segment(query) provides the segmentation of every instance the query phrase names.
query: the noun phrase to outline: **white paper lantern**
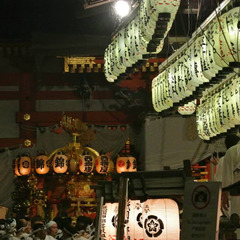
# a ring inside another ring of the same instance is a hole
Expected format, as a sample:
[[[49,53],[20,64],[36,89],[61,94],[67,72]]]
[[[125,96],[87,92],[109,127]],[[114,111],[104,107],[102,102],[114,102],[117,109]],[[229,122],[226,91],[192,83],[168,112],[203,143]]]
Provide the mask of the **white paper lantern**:
[[[174,200],[170,199],[148,199],[143,205],[143,222],[144,236],[144,240],[154,239],[169,240],[180,240],[179,213],[178,206]]]
[[[182,106],[178,107],[178,112],[182,115],[190,115],[194,113],[196,109],[196,105],[194,101],[192,102],[190,102],[186,104],[183,105],[185,106]]]
[[[101,228],[101,239],[104,240],[114,240],[116,239],[117,227],[117,223],[118,215],[117,217],[118,211],[118,203],[108,203],[104,204],[102,209]]]
[[[133,201],[134,200],[129,200],[127,204],[126,210],[126,214],[127,228],[126,227],[127,239],[130,240],[142,240],[143,238],[143,226],[142,211],[143,203],[137,200]]]

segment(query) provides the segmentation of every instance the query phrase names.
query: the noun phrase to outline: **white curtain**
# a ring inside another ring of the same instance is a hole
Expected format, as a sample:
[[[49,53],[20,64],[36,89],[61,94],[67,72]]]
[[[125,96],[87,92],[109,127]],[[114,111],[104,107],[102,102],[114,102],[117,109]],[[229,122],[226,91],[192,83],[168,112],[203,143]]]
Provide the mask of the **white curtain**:
[[[212,153],[210,151],[214,149],[213,146],[210,150],[209,144],[205,143],[197,136],[196,129],[196,124],[194,127],[195,120],[191,121],[190,122],[190,118],[175,117],[163,118],[156,118],[150,117],[146,119],[145,128],[145,170],[147,171],[162,170],[164,166],[169,166],[173,169],[179,168],[183,167],[183,160],[189,159],[194,163],[202,160],[206,157]]]

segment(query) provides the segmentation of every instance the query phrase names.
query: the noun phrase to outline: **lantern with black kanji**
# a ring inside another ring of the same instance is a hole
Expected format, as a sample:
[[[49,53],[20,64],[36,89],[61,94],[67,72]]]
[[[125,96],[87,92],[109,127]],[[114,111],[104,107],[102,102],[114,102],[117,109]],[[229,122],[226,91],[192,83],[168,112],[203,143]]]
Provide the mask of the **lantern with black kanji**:
[[[118,173],[125,172],[133,172],[137,171],[137,163],[135,158],[131,156],[127,157],[118,157],[116,167],[116,169]]]
[[[85,173],[91,173],[93,171],[94,165],[94,160],[92,156],[87,154],[85,156],[85,154],[81,156],[79,160],[79,168],[80,172]]]
[[[42,153],[41,153],[35,158],[34,165],[36,173],[41,174],[47,174],[49,172],[50,168],[50,161],[48,156]]]
[[[21,175],[18,168],[19,157],[18,156],[15,160],[14,158],[13,168],[14,170],[14,174],[17,176],[21,176]]]
[[[126,229],[127,239],[132,239],[139,240],[143,239],[143,226],[142,211],[143,203],[142,203],[138,200],[130,200],[127,202],[126,211]]]
[[[58,152],[53,158],[53,169],[55,173],[66,173],[68,169],[69,162],[68,160],[68,156],[61,152]]]
[[[115,240],[116,238],[117,229],[118,211],[118,203],[107,203],[103,205],[102,209],[101,228],[101,239],[104,240],[110,239]]]
[[[105,154],[101,155],[99,155],[96,159],[96,164],[95,162],[96,167],[96,171],[100,174],[105,174],[109,172],[110,168],[110,161],[111,161],[109,156]]]
[[[23,154],[19,159],[18,157],[17,166],[19,174],[23,176],[24,175],[29,175],[31,172],[31,159],[29,155],[27,154]]]

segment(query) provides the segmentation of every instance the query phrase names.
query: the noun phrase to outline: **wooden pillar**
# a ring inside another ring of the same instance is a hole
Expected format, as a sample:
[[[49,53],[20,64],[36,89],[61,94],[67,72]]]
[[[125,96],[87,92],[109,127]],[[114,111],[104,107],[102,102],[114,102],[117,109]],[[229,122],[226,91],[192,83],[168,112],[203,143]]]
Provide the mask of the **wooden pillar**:
[[[36,88],[35,81],[33,73],[22,73],[21,78],[19,84],[19,111],[28,113],[26,112],[32,113],[30,112],[35,112],[36,106]],[[35,139],[36,137],[36,124],[28,120],[32,119],[31,118],[31,114],[30,113],[28,117],[26,113],[23,117],[24,121],[19,123],[19,132],[20,138],[29,139]]]

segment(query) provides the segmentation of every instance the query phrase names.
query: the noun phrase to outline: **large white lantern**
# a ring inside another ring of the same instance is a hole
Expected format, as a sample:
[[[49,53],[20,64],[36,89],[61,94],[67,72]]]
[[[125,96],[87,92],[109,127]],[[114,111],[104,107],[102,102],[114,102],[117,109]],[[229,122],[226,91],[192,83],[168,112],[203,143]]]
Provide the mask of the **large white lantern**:
[[[143,203],[142,203],[138,200],[132,201],[134,200],[129,200],[127,204],[126,213],[126,217],[127,227],[126,231],[127,239],[130,240],[142,240],[143,238],[143,226],[142,211]]]
[[[176,202],[171,199],[148,199],[143,205],[143,218],[144,240],[154,239],[169,240],[167,239],[175,240],[180,240],[179,213],[178,206]]]
[[[108,239],[115,240],[116,238],[117,228],[118,210],[118,203],[107,203],[105,204],[104,204],[102,209],[101,228],[101,239],[104,240],[110,240]]]

